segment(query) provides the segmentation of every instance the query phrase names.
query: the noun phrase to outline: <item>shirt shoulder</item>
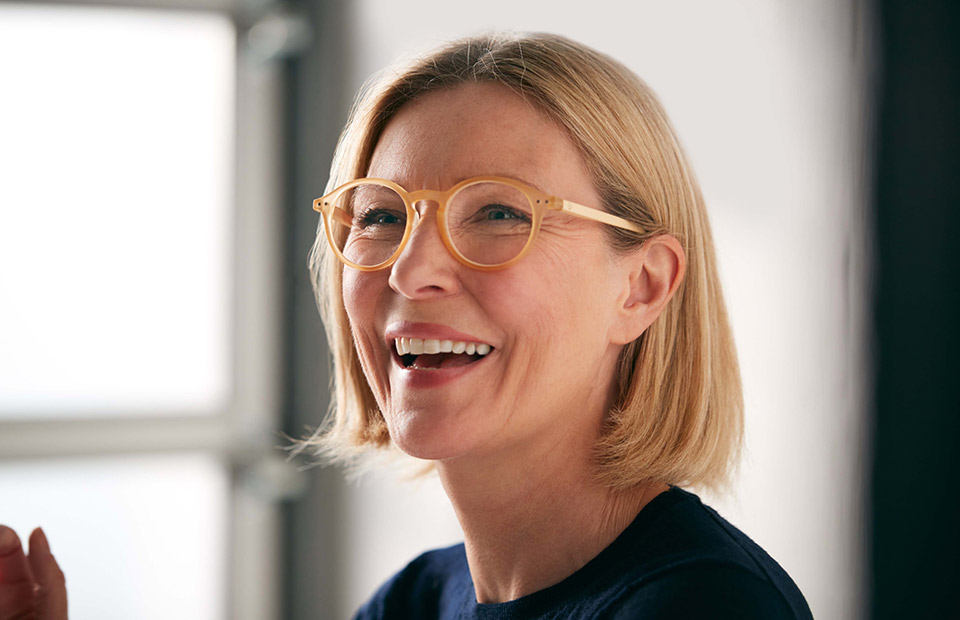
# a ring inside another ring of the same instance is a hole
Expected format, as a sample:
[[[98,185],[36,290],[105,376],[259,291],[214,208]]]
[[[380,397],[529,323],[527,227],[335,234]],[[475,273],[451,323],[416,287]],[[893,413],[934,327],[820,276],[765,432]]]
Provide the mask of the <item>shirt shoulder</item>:
[[[812,617],[803,595],[783,568],[757,544],[691,493],[675,488],[659,497],[648,507],[653,508],[645,517],[643,510],[634,523],[614,545],[619,545],[619,567],[622,577],[609,592],[608,606],[613,618],[630,618],[632,611],[643,607],[653,617],[699,617],[693,614],[700,604],[706,617],[775,618],[808,619]],[[731,615],[723,615],[726,609]]]
[[[611,608],[608,620],[631,620],[639,618],[646,620],[671,620],[677,618],[710,618],[714,620],[746,620],[799,619],[809,616],[798,616],[774,585],[755,574],[735,565],[694,563],[662,573],[628,593]]]
[[[430,551],[419,556],[381,586],[371,599],[360,608],[354,616],[354,620],[377,620],[454,617],[452,612],[460,605],[465,589],[473,590],[463,543],[446,548]]]

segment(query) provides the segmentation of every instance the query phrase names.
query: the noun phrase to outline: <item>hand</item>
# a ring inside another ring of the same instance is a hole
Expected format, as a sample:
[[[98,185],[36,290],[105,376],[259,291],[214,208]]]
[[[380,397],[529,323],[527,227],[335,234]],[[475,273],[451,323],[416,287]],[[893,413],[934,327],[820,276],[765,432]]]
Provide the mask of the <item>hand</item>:
[[[48,543],[42,529],[38,528],[33,531],[29,540],[30,556],[24,555],[20,541],[14,530],[0,524],[0,620],[67,620],[67,601],[64,575],[50,551]]]

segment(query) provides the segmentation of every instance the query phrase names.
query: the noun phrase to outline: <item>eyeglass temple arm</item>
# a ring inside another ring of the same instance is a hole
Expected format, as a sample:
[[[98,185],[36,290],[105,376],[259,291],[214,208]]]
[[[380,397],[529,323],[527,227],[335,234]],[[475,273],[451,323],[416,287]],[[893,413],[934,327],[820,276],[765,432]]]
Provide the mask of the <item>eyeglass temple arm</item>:
[[[352,215],[340,208],[334,205],[331,209],[331,217],[335,220],[344,225],[349,226],[353,225],[353,219]],[[324,212],[324,206],[328,206],[328,203],[322,198],[317,198],[314,202],[314,210],[318,212]]]
[[[353,226],[353,217],[349,213],[338,207],[333,207],[331,214],[334,219],[347,226]]]
[[[569,201],[563,199],[560,210],[577,216],[601,222],[616,227],[632,231],[638,233],[644,233],[643,229],[632,222],[620,217],[592,208]]]
[[[338,207],[334,206],[331,210],[331,218],[336,221],[346,226],[353,226],[353,217],[349,213]]]

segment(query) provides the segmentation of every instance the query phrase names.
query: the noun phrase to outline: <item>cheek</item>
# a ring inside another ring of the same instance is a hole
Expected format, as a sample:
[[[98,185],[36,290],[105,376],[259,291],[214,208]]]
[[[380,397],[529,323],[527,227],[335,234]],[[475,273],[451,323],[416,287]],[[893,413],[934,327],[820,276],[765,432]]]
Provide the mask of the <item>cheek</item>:
[[[533,349],[531,353],[551,357],[538,362],[548,365],[573,363],[579,365],[578,360],[594,361],[604,353],[609,343],[609,329],[617,299],[617,290],[609,262],[589,253],[579,259],[570,252],[553,252],[549,245],[538,261],[531,261],[531,277],[513,287],[513,299],[503,299],[503,305],[511,308],[511,313],[515,318],[518,338]]]
[[[595,314],[604,307],[609,296],[607,283],[609,272],[608,264],[589,253],[585,256],[571,251],[577,242],[571,242],[566,246],[554,243],[543,243],[541,251],[526,266],[529,270],[514,287],[514,312],[528,318],[532,328],[543,335],[564,337],[563,332],[574,327],[580,330],[590,328],[582,322],[590,319],[603,320]]]
[[[341,288],[344,306],[350,326],[353,343],[368,383],[378,399],[383,391],[384,382],[378,370],[382,365],[378,357],[382,352],[380,332],[377,321],[378,300],[385,280],[377,274],[368,274],[349,269],[344,271]]]
[[[582,314],[574,305],[582,301],[577,285],[559,274],[569,274],[570,265],[558,260],[532,260],[522,265],[526,269],[512,273],[502,272],[495,286],[488,287],[478,298],[483,299],[487,315],[506,333],[511,349],[511,371],[528,378],[547,371],[561,357],[569,357],[567,344],[578,327],[577,322]]]
[[[363,294],[363,288],[360,280],[356,277],[355,270],[344,269],[341,282],[341,292],[344,305],[348,316],[353,323],[354,319],[353,316],[356,308],[363,307],[358,303],[359,299]]]
[[[374,322],[379,300],[386,283],[386,278],[380,273],[365,273],[350,269],[345,269],[343,274],[341,290],[345,310],[350,321],[351,328],[354,332],[375,329]]]

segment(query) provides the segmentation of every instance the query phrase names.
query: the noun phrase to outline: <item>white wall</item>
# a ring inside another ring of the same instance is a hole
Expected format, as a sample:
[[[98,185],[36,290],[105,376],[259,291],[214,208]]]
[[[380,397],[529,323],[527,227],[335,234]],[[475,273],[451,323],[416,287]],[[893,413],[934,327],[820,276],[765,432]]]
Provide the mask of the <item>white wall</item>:
[[[858,169],[854,166],[862,122],[859,109],[864,58],[853,2],[768,0],[643,2],[524,2],[491,0],[462,9],[442,0],[359,0],[353,3],[353,86],[405,53],[429,48],[449,38],[491,29],[540,30],[565,34],[624,61],[657,91],[675,124],[702,183],[717,240],[720,264],[740,355],[747,410],[747,449],[737,487],[731,496],[704,498],[770,552],[798,582],[818,619],[860,616],[861,465],[860,312],[860,230],[855,225],[860,206]],[[357,487],[347,500],[349,564],[346,616],[382,581],[424,549],[454,542],[458,536],[456,521],[436,482],[414,489],[396,481],[378,480]]]

